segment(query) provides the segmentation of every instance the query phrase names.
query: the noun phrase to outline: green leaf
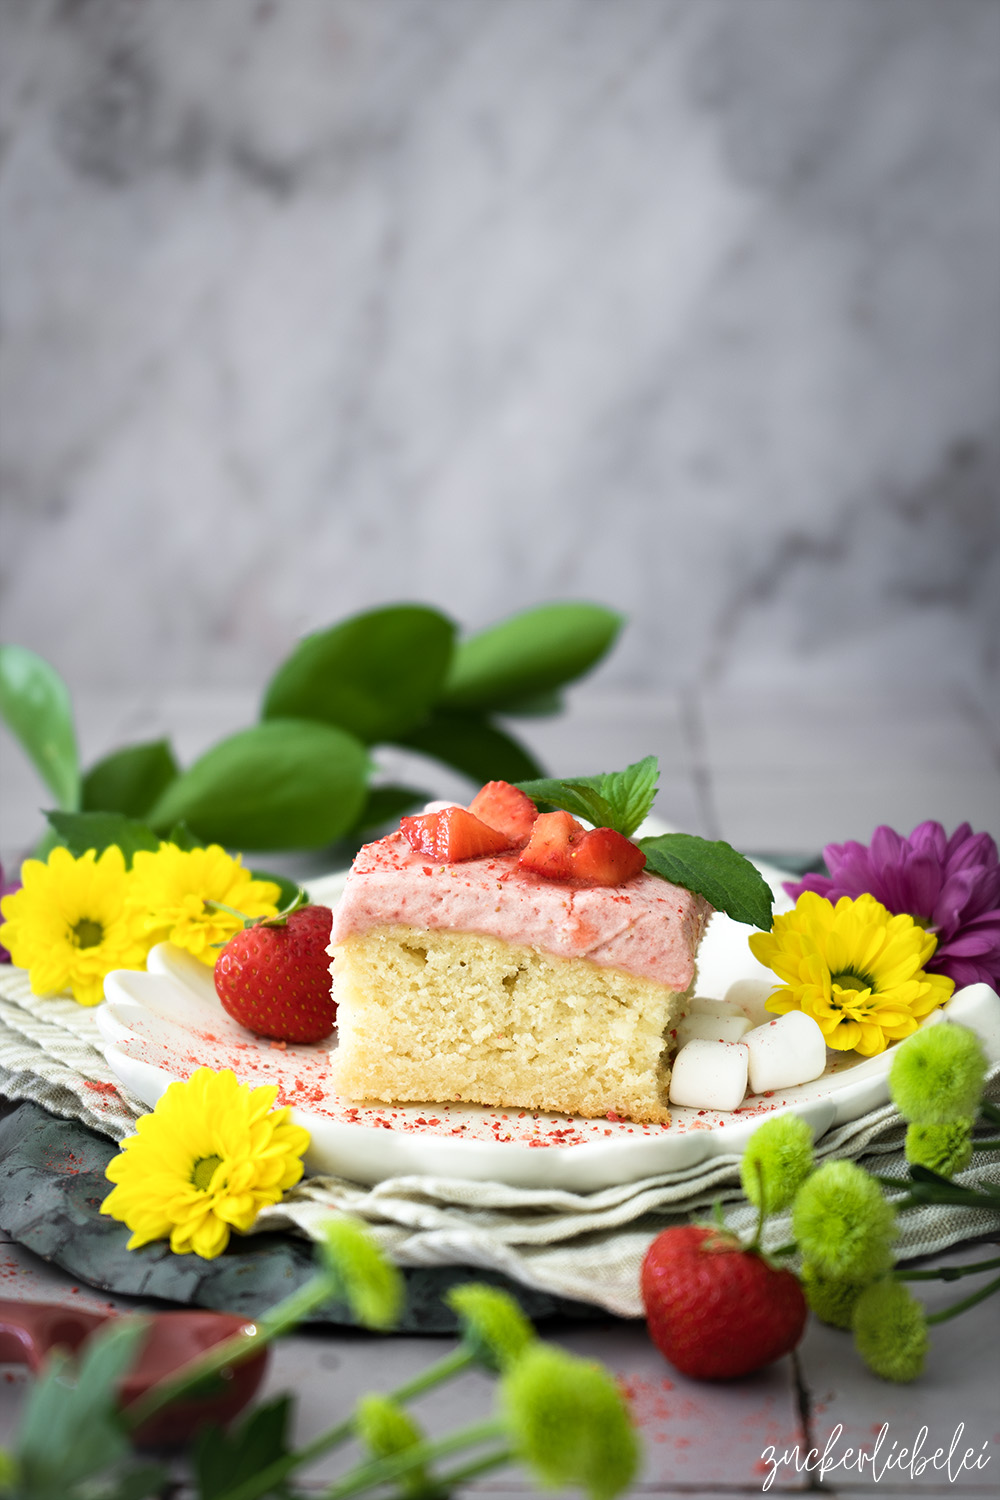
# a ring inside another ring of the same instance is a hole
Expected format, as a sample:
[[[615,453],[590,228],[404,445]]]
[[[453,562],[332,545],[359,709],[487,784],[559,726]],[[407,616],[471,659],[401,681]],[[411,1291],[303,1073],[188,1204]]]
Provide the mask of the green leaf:
[[[524,777],[538,775],[541,769],[528,750],[505,732],[482,716],[437,709],[425,723],[397,743],[450,765],[479,785],[494,778],[514,782]]]
[[[161,740],[126,747],[111,754],[95,764],[83,777],[81,807],[86,811],[105,811],[118,812],[134,818],[144,817],[180,771],[167,740]]]
[[[195,1441],[194,1467],[198,1482],[199,1500],[220,1500],[288,1454],[292,1396],[284,1395],[255,1409],[231,1437],[216,1425],[203,1429]],[[275,1488],[268,1488],[268,1495],[285,1495],[289,1492],[283,1482]]]
[[[80,1496],[80,1500],[149,1500],[164,1495],[169,1473],[161,1464],[141,1463],[113,1477],[109,1489],[102,1486],[95,1495]]]
[[[517,782],[519,788],[538,804],[547,804],[561,809],[601,827],[613,827],[614,810],[611,805],[601,794],[599,789],[600,777],[565,780],[554,778],[538,778]]]
[[[160,832],[182,819],[200,839],[237,849],[286,850],[322,848],[352,826],[365,798],[368,758],[363,745],[351,735],[327,725],[308,721],[275,719],[240,732],[215,745],[170,785],[149,814],[150,825]]]
[[[139,850],[158,850],[161,840],[147,825],[117,813],[92,812],[68,813],[51,810],[46,812],[46,817],[64,845],[76,859],[92,848],[99,855],[111,845],[117,845],[122,849],[127,867],[131,867],[133,856]]]
[[[364,831],[398,820],[401,816],[426,803],[430,798],[430,793],[402,785],[384,784],[369,789],[367,799],[356,821],[355,827],[356,831]]]
[[[506,711],[508,706],[545,694],[584,675],[607,653],[625,621],[621,615],[604,607],[587,603],[559,602],[527,610],[458,644],[441,702],[455,708]]]
[[[15,1450],[25,1492],[35,1500],[63,1500],[72,1486],[119,1463],[130,1449],[116,1413],[116,1391],[146,1332],[141,1320],[115,1320],[88,1342],[74,1384],[67,1379],[70,1364],[61,1356],[51,1359],[44,1374],[30,1391]]]
[[[80,804],[80,784],[79,763],[70,697],[65,684],[53,667],[34,652],[16,645],[2,645],[0,649],[0,713],[35,765],[43,780],[64,810],[75,810]]]
[[[537,802],[544,802],[565,810],[600,827],[609,827],[629,838],[647,817],[655,799],[658,774],[658,764],[656,756],[648,756],[619,772],[567,779],[544,778],[520,783],[520,789]]]
[[[180,821],[175,824],[164,837],[165,841],[175,845],[178,849],[187,852],[197,848],[203,847],[203,841],[198,839],[185,822]]]
[[[522,717],[544,717],[563,712],[565,705],[563,695],[555,690],[541,693],[503,704],[502,712],[505,716]]]
[[[706,841],[696,836],[680,833],[671,833],[638,840],[647,857],[647,869],[675,884],[704,896],[715,909],[724,912],[736,921],[767,930],[771,929],[773,895],[767,883],[749,860],[724,841]]]
[[[440,691],[452,657],[455,626],[437,610],[418,605],[399,605],[360,614],[330,628],[305,637],[278,670],[265,691],[262,719],[291,718],[315,720],[347,730],[366,743],[396,739],[423,720]]]

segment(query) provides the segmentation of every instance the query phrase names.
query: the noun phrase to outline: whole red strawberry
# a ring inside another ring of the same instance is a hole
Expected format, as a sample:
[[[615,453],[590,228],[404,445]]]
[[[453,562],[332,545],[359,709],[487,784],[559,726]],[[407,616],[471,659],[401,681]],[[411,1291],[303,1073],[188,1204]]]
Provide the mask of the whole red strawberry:
[[[701,1379],[725,1379],[745,1375],[791,1351],[802,1337],[808,1309],[799,1282],[790,1270],[774,1268],[755,1251],[744,1249],[734,1235],[707,1225],[689,1225],[664,1230],[649,1247],[641,1270],[641,1289],[650,1336],[669,1362],[684,1374]]]
[[[337,1007],[331,995],[330,959],[327,951],[332,925],[332,911],[325,907],[303,905],[282,917],[256,922],[234,935],[220,952],[214,967],[215,987],[223,1008],[239,1023],[260,1036],[292,1042],[316,1042],[329,1036],[334,1029]]]

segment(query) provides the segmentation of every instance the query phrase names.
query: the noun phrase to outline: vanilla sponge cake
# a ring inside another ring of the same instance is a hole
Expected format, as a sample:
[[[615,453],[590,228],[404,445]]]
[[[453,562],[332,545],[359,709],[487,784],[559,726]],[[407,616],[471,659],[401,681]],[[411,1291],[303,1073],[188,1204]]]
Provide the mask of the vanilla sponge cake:
[[[466,1102],[597,1117],[611,1113],[637,1121],[668,1123],[669,1059],[694,978],[696,950],[711,911],[704,899],[645,872],[617,887],[582,887],[548,880],[519,868],[517,851],[447,864],[432,863],[396,833],[359,851],[334,917],[331,945],[339,1037],[332,1083],[341,1096],[392,1102]]]

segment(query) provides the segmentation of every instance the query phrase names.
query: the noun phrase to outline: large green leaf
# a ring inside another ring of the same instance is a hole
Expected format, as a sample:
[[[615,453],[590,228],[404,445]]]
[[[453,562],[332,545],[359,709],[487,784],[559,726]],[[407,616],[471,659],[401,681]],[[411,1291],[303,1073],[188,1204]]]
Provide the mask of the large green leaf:
[[[76,859],[93,849],[98,856],[111,845],[116,845],[122,849],[126,864],[130,868],[135,853],[140,850],[156,851],[161,843],[159,838],[147,825],[116,812],[96,812],[67,813],[53,810],[46,813],[48,821],[59,837],[60,841]]]
[[[34,1500],[64,1500],[80,1482],[106,1473],[127,1456],[130,1447],[115,1411],[115,1391],[135,1357],[146,1331],[139,1320],[113,1319],[86,1344],[75,1382],[67,1378],[71,1367],[61,1350],[51,1356],[40,1379],[30,1390],[15,1449],[24,1493]],[[152,1484],[141,1493],[150,1494],[157,1487]],[[155,1477],[162,1483],[162,1472]]]
[[[398,743],[450,765],[478,783],[500,778],[512,782],[540,775],[541,769],[528,750],[483,716],[437,709],[428,720]]]
[[[294,1398],[288,1393],[250,1412],[233,1435],[216,1426],[204,1427],[197,1436],[194,1452],[194,1467],[198,1480],[198,1500],[225,1500],[226,1496],[290,1453],[289,1436]],[[266,1495],[289,1495],[286,1483],[268,1487]]]
[[[366,743],[399,738],[422,720],[441,690],[452,656],[455,626],[440,612],[421,605],[398,605],[360,614],[330,628],[305,637],[278,670],[265,691],[262,719],[293,718],[316,720],[345,729]]]
[[[707,841],[694,835],[671,833],[637,840],[647,857],[647,868],[674,884],[704,896],[715,909],[724,912],[736,921],[766,930],[771,929],[773,894],[765,879],[746,858],[725,841]]]
[[[82,780],[82,810],[118,812],[130,817],[142,818],[180,772],[167,740],[160,740],[126,747],[110,754],[90,768]]]
[[[404,814],[411,813],[430,800],[430,792],[402,785],[392,784],[384,784],[369,788],[367,799],[354,825],[359,832],[364,832],[398,820]]]
[[[609,650],[624,622],[622,616],[604,607],[587,603],[561,602],[529,609],[458,644],[441,701],[452,707],[519,711],[524,705],[585,674]]]
[[[291,850],[323,847],[352,826],[365,799],[368,758],[364,747],[355,737],[331,726],[307,721],[274,719],[240,732],[215,745],[171,784],[150,812],[148,822],[160,833],[183,820],[198,838],[233,848],[253,850]]]
[[[45,783],[63,809],[72,810],[80,805],[80,773],[71,702],[65,683],[52,666],[36,653],[17,645],[2,645],[0,649],[0,713],[35,765]]]

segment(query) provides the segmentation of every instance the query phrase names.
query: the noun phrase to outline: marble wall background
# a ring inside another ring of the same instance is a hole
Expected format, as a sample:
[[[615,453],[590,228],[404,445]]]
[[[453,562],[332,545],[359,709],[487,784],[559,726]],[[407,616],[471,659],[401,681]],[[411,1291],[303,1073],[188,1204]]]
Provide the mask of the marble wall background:
[[[300,632],[374,603],[408,597],[436,602],[471,628],[548,597],[592,597],[626,609],[633,623],[601,677],[613,689],[778,683],[820,692],[944,677],[989,705],[1000,677],[1000,5],[990,0],[158,0],[2,0],[3,633],[49,656],[78,689],[259,684]]]

